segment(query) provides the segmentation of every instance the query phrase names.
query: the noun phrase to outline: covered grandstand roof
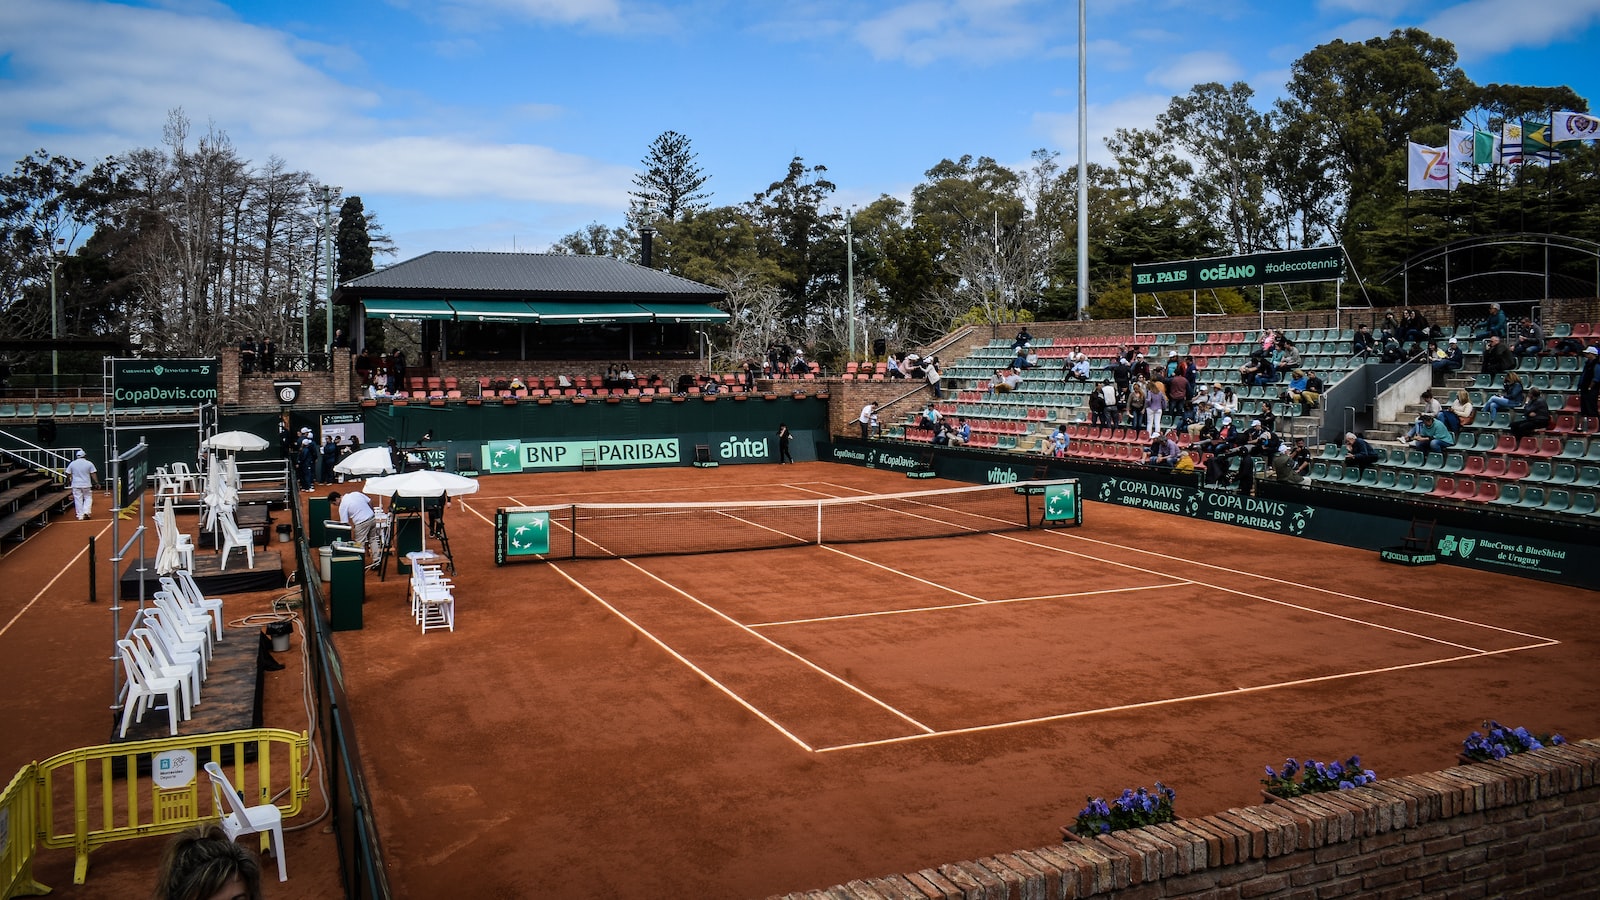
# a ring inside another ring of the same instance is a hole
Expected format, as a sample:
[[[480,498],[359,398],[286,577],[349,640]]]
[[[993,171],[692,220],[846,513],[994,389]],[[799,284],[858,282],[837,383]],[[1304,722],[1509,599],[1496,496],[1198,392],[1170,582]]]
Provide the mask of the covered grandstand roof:
[[[433,298],[449,300],[471,297],[516,300],[555,300],[581,302],[641,301],[711,303],[725,298],[725,291],[627,261],[610,257],[506,252],[434,251],[345,282],[338,291],[339,302],[352,303],[373,298]]]

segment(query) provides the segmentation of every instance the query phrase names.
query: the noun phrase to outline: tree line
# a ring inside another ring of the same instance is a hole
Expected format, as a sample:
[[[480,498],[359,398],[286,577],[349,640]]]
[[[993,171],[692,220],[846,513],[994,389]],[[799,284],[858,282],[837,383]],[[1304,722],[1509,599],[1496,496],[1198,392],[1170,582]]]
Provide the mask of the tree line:
[[[620,225],[594,223],[556,241],[550,252],[600,254],[639,260],[641,234],[653,234],[652,266],[727,290],[733,319],[717,348],[738,358],[757,356],[776,339],[806,345],[827,361],[881,338],[896,347],[920,344],[958,324],[1075,318],[1078,281],[1087,282],[1093,318],[1126,318],[1135,303],[1128,267],[1140,263],[1342,243],[1363,291],[1378,306],[1400,301],[1399,264],[1413,254],[1465,236],[1532,231],[1600,242],[1600,152],[1588,143],[1550,163],[1485,169],[1451,194],[1405,192],[1406,143],[1443,144],[1452,126],[1498,130],[1502,122],[1589,106],[1569,88],[1472,83],[1449,42],[1411,28],[1361,42],[1332,41],[1296,60],[1282,98],[1261,110],[1247,82],[1196,84],[1148,127],[1118,127],[1106,141],[1112,162],[1088,166],[1088,221],[1076,221],[1077,171],[1048,148],[1016,167],[979,154],[935,161],[907,199],[884,195],[860,208],[840,209],[826,166],[795,157],[766,188],[741,202],[717,206],[688,136],[668,131],[649,146]],[[117,337],[151,355],[209,354],[244,335],[270,337],[285,352],[325,345],[322,239],[333,228],[337,280],[363,275],[393,246],[358,196],[340,197],[325,222],[319,200],[327,185],[276,157],[252,164],[213,126],[196,139],[179,109],[170,113],[160,146],[132,150],[92,166],[40,149],[0,179],[0,334],[20,340],[47,340],[54,329],[64,337]],[[1139,295],[1140,315],[1251,311],[1256,297],[1223,291]],[[1329,306],[1332,286],[1312,283],[1275,291],[1276,308]],[[1565,262],[1578,285],[1593,283],[1593,259]],[[1079,227],[1087,229],[1091,264],[1079,274],[1075,250]],[[98,355],[84,354],[75,371],[98,371]],[[36,369],[42,354],[12,360]]]

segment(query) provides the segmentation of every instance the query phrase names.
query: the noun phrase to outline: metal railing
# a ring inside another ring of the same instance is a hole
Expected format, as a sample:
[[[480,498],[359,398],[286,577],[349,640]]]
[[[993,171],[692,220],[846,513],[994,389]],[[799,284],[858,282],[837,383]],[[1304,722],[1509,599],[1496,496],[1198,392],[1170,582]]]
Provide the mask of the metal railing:
[[[17,463],[31,470],[45,474],[64,483],[66,466],[71,463],[78,448],[72,447],[58,450],[42,447],[13,433],[0,430],[0,438],[10,442],[15,442],[15,446],[0,446],[0,457]]]

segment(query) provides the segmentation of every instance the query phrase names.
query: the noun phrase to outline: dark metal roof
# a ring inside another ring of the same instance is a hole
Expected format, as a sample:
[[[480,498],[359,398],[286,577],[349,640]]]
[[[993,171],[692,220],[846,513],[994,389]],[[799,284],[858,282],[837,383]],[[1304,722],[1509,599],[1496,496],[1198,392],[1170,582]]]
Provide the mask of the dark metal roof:
[[[478,297],[489,299],[555,299],[577,302],[651,298],[666,302],[713,302],[726,297],[722,290],[627,261],[601,256],[500,252],[434,251],[351,280],[340,286],[338,299],[348,303],[371,297],[443,298]]]

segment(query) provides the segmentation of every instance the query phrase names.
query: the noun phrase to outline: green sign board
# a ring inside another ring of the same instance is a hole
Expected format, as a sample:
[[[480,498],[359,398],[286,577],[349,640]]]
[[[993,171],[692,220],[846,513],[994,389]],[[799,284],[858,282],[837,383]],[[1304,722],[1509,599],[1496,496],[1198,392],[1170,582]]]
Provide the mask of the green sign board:
[[[1131,267],[1134,293],[1287,283],[1336,280],[1343,277],[1343,252],[1340,246],[1328,247],[1138,265]]]
[[[136,409],[170,407],[197,407],[203,404],[218,402],[218,364],[215,358],[193,359],[112,359],[112,406],[117,409]]]
[[[585,464],[607,467],[676,465],[681,462],[680,441],[676,438],[616,439],[553,441],[500,440],[487,442],[482,448],[482,465],[484,472],[501,473],[569,468]]]
[[[111,466],[114,489],[116,493],[115,506],[119,509],[127,507],[140,497],[144,490],[149,472],[148,457],[148,445],[142,442],[115,458]]]
[[[1046,485],[1045,493],[1044,522],[1048,524],[1060,524],[1078,521],[1080,508],[1076,482]]]
[[[545,555],[549,553],[550,545],[550,514],[546,510],[537,512],[508,512],[506,518],[505,551],[507,557]]]

